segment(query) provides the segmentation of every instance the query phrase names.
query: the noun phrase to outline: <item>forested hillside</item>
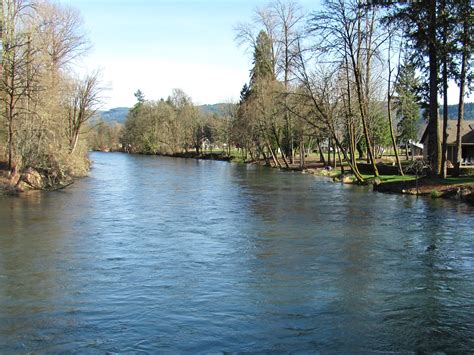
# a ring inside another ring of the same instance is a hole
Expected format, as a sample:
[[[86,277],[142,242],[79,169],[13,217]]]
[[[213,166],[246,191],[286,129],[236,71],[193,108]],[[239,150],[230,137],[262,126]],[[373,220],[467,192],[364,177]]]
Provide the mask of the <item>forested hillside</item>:
[[[465,104],[464,109],[464,119],[467,120],[474,120],[474,102],[470,102]],[[458,105],[448,105],[448,113],[449,119],[457,119],[458,113]],[[441,106],[441,113],[443,108]]]
[[[118,107],[105,111],[100,111],[99,110],[98,115],[103,121],[110,122],[114,121],[118,123],[125,123],[125,121],[129,112],[130,108],[124,107]]]
[[[128,114],[131,108],[123,107],[118,107],[105,111],[99,111],[98,114],[99,118],[106,122],[110,122],[114,121],[118,123],[125,123]],[[221,103],[213,104],[197,105],[196,108],[200,110],[202,113],[220,116],[224,115],[226,108],[229,104]]]

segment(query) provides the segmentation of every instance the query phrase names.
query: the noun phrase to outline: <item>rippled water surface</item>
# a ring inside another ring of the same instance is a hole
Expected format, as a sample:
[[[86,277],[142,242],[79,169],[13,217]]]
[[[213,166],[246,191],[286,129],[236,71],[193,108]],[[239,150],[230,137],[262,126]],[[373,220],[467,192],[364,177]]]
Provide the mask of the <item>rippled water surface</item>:
[[[219,162],[95,153],[91,156],[95,163],[90,177],[77,182],[72,188],[54,193],[35,193],[17,198],[0,197],[0,352],[119,352],[324,351],[474,351],[474,207],[447,201],[374,193],[361,188],[339,185],[309,176],[255,167]]]

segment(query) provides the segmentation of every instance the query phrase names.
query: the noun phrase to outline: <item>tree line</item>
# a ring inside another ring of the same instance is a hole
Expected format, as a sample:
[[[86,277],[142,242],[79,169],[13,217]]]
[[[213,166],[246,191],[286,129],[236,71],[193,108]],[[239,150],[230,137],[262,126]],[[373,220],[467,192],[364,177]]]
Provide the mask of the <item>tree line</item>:
[[[101,85],[99,71],[81,75],[74,74],[76,60],[87,52],[90,46],[84,30],[81,15],[73,8],[54,1],[42,0],[2,0],[0,19],[1,52],[0,64],[0,156],[5,159],[12,178],[16,176],[21,180],[23,173],[28,169],[33,168],[49,176],[53,176],[56,183],[69,176],[86,174],[89,167],[87,156],[87,145],[84,138],[86,124],[95,114],[101,103],[103,89]]]
[[[239,108],[239,118],[243,126],[241,140],[248,149],[261,156],[268,152],[274,166],[287,166],[293,162],[295,148],[301,152],[309,141],[314,140],[319,144],[324,141],[338,148],[341,160],[347,163],[358,180],[363,179],[357,168],[357,154],[364,150],[375,176],[379,176],[377,165],[377,148],[391,142],[400,174],[404,174],[398,151],[399,144],[417,139],[417,122],[421,108],[425,109],[428,126],[429,165],[432,175],[446,176],[446,145],[447,109],[443,110],[443,126],[439,127],[439,95],[443,97],[444,108],[448,107],[448,80],[455,80],[459,88],[459,106],[456,167],[461,162],[461,145],[460,128],[463,118],[464,100],[472,79],[470,56],[472,45],[471,4],[466,0],[417,1],[411,2],[384,1],[326,0],[320,9],[306,16],[295,1],[277,1],[257,10],[254,22],[238,25],[237,40],[253,52],[253,67],[249,83],[243,87]]]
[[[145,100],[144,94],[139,90],[134,94],[138,101],[128,114],[121,140],[122,148],[128,152],[150,154],[176,154],[184,152],[195,151],[199,156],[205,148],[211,149],[218,144],[220,148],[230,145],[230,138],[225,133],[226,117],[203,113],[193,102],[191,98],[181,89],[174,89],[168,98],[155,101]]]
[[[288,168],[297,161],[304,167],[306,151],[318,149],[324,162],[323,150],[333,152],[342,167],[348,166],[360,182],[364,179],[358,168],[358,160],[364,157],[370,165],[374,175],[379,176],[377,161],[386,149],[392,150],[400,174],[405,173],[398,147],[419,139],[418,124],[420,112],[424,112],[428,126],[428,166],[432,175],[446,176],[446,131],[448,110],[443,110],[444,121],[440,124],[438,96],[443,98],[443,107],[447,108],[448,81],[454,80],[459,89],[457,152],[457,161],[452,162],[458,168],[461,161],[461,144],[460,129],[463,119],[464,100],[471,87],[472,78],[471,57],[472,39],[471,6],[469,0],[424,0],[408,2],[387,1],[325,0],[319,10],[307,13],[294,1],[278,0],[256,10],[253,21],[235,26],[236,42],[248,49],[252,59],[252,68],[248,83],[242,88],[239,102],[230,106],[223,118],[210,120],[196,112],[189,98],[178,89],[168,99],[157,102],[138,101],[131,113],[125,129],[124,142],[137,151],[150,152],[168,151],[173,153],[194,148],[199,153],[205,139],[214,140],[227,147],[237,147],[251,160],[264,160],[269,165]]]

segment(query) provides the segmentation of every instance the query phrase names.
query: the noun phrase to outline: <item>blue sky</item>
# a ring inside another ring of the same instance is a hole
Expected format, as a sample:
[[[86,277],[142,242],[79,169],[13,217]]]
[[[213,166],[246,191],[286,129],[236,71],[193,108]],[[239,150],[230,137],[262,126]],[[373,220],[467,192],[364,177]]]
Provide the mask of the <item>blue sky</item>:
[[[85,22],[85,28],[94,47],[80,65],[80,70],[102,68],[104,82],[110,87],[104,107],[131,106],[135,100],[133,94],[139,87],[145,94],[147,99],[157,99],[167,96],[173,88],[181,88],[199,104],[214,103],[238,99],[240,90],[248,78],[249,70],[251,65],[249,55],[234,42],[234,28],[237,23],[250,21],[256,7],[265,5],[268,0],[176,0],[63,0],[62,3],[71,5],[80,11]],[[299,1],[307,9],[314,9],[320,1]]]
[[[240,22],[250,22],[256,8],[266,5],[270,0],[69,0],[60,1],[76,8],[81,12],[85,25],[85,29],[93,46],[87,57],[79,63],[78,72],[101,68],[104,85],[109,86],[104,103],[104,108],[123,106],[131,106],[136,102],[133,93],[139,88],[144,92],[147,99],[167,98],[173,88],[181,88],[198,104],[208,104],[237,100],[243,84],[248,81],[249,71],[251,67],[251,58],[244,48],[239,48],[234,40],[234,27]],[[319,8],[320,0],[298,0],[299,4],[308,12]],[[459,94],[456,85],[450,84],[449,103],[457,103]]]

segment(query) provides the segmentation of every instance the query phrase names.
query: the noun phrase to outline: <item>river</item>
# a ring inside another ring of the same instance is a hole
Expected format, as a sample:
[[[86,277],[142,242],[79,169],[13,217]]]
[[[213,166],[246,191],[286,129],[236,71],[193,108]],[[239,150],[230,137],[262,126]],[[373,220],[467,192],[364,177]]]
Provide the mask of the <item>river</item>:
[[[337,184],[312,176],[238,164],[113,153],[92,153],[94,163],[90,177],[77,181],[71,188],[53,193],[33,193],[19,197],[0,197],[0,353],[37,352],[267,352],[428,351],[465,352],[474,350],[474,207],[445,200],[375,193],[365,188]]]

